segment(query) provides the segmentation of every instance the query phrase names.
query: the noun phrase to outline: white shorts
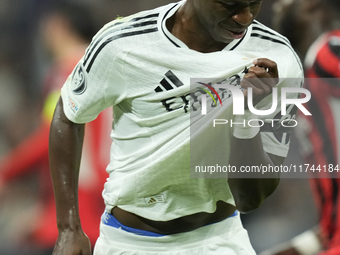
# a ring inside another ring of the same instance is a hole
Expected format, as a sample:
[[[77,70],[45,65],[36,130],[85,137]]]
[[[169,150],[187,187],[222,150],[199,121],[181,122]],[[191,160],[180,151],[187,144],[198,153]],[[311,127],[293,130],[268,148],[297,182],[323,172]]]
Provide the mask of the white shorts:
[[[228,218],[220,222],[201,227],[193,231],[159,237],[145,236],[130,233],[120,229],[106,225],[102,221],[100,225],[100,235],[96,243],[94,250],[94,255],[183,255],[256,255],[251,245],[247,232],[243,227],[238,212],[237,216]]]

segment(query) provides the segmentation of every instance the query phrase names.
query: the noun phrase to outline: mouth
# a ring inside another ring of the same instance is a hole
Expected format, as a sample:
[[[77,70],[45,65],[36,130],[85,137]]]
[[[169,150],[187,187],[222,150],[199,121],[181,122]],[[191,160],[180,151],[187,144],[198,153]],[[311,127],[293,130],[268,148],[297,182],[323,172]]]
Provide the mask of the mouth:
[[[230,35],[233,39],[239,39],[243,37],[245,33],[246,30],[232,30],[226,29]]]

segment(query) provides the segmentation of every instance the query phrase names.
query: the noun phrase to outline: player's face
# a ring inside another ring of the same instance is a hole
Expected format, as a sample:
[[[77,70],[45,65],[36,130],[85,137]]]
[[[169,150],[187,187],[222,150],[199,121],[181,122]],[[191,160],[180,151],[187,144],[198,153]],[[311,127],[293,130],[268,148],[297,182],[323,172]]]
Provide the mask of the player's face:
[[[199,21],[205,31],[209,33],[214,40],[219,42],[228,43],[235,39],[242,38],[247,28],[252,22],[260,11],[262,0],[193,0],[195,10],[198,16]]]

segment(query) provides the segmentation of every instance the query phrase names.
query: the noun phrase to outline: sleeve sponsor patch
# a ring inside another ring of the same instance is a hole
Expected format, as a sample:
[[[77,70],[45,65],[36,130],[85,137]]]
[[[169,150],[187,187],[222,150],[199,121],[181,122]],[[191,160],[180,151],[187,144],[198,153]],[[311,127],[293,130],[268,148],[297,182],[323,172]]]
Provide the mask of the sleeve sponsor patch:
[[[75,114],[77,114],[80,108],[80,106],[78,106],[76,102],[69,96],[68,97],[68,104],[69,106]]]
[[[74,70],[71,82],[71,89],[74,94],[78,95],[83,94],[86,90],[87,87],[86,74],[83,67],[81,63],[79,63]]]

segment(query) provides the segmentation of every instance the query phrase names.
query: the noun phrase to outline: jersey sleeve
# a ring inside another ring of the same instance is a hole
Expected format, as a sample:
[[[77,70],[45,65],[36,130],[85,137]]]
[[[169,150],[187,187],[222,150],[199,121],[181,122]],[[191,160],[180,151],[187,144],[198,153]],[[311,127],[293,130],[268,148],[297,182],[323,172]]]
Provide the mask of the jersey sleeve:
[[[115,45],[110,44],[99,36],[98,34],[89,46],[85,54],[74,69],[66,81],[61,90],[61,94],[65,114],[69,120],[75,123],[84,123],[89,122],[95,119],[101,111],[120,102],[125,97],[126,93],[123,71],[123,61],[120,57],[121,53],[115,48]]]

